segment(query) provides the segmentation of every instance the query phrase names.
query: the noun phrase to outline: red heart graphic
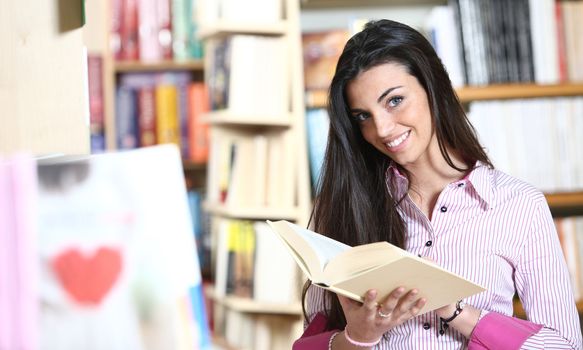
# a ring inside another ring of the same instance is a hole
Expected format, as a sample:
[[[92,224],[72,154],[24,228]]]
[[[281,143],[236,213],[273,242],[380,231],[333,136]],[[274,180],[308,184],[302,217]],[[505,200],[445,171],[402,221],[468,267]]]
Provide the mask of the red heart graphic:
[[[100,304],[103,299],[115,283],[121,271],[122,263],[122,258],[118,249],[105,247],[100,247],[93,255],[87,256],[75,248],[65,250],[52,259],[52,267],[62,285],[67,292],[74,300],[83,305],[94,306]]]

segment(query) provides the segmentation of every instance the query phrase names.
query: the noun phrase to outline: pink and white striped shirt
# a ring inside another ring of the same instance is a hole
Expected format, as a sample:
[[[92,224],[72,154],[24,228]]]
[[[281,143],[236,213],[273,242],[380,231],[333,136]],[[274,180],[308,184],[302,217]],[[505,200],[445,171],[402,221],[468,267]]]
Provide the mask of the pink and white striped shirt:
[[[531,186],[506,174],[479,163],[464,179],[449,184],[440,194],[430,220],[418,208],[407,195],[408,180],[393,167],[387,170],[387,183],[395,198],[405,197],[399,209],[407,225],[407,250],[415,254],[429,257],[442,267],[484,286],[488,290],[465,300],[468,304],[483,310],[482,317],[490,311],[511,317],[513,310],[513,296],[517,293],[521,300],[529,321],[544,326],[522,344],[522,349],[580,349],[582,345],[581,329],[567,269],[551,214],[543,194]],[[445,336],[438,336],[439,319],[433,311],[419,316],[389,331],[387,335],[375,349],[462,349],[468,347],[468,340],[451,328],[447,331]],[[307,309],[310,320],[321,310],[323,290],[312,286],[308,292]]]

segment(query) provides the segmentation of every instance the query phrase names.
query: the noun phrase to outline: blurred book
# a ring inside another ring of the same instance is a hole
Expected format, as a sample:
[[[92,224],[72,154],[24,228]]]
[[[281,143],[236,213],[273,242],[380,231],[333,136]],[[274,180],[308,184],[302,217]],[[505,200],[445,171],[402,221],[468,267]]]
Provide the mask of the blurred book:
[[[302,33],[302,41],[304,68],[304,80],[306,90],[328,89],[335,71],[338,60],[346,43],[349,38],[349,30],[341,29],[326,30],[328,31]]]
[[[319,191],[319,182],[321,170],[323,163],[328,139],[329,123],[330,123],[328,114],[325,109],[309,109],[306,113],[306,124],[308,148],[308,152],[312,190],[313,195],[316,195]]]
[[[2,266],[20,267],[6,271],[0,268],[0,282],[27,280],[38,281],[38,286],[23,286],[0,283],[11,288],[0,288],[0,305],[29,300],[28,320],[39,320],[0,332],[0,341],[10,345],[1,349],[145,349],[204,349],[210,347],[210,338],[201,288],[201,277],[179,150],[175,145],[162,145],[129,151],[88,156],[67,156],[48,158],[30,164],[31,172],[39,178],[32,182],[33,195],[25,196],[15,174],[8,183],[6,174],[16,172],[0,162],[0,184],[13,183],[11,193],[16,193],[7,205],[5,198],[0,211],[4,218],[0,238],[5,251],[18,249],[20,254],[3,255]],[[38,346],[24,347],[5,336],[9,330],[13,336],[20,334],[32,338],[36,334]],[[30,236],[21,235],[23,228],[30,228]],[[1,317],[0,322],[11,321],[6,317]],[[19,317],[15,306],[11,311]],[[26,299],[32,293],[35,297]]]

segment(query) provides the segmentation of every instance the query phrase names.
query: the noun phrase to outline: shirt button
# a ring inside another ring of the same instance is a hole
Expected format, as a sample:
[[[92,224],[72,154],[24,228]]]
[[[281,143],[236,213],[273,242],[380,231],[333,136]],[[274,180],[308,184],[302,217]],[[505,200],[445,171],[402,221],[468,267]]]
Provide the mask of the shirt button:
[[[430,324],[426,322],[426,323],[423,324],[423,328],[426,330],[429,330],[430,328]]]
[[[431,247],[432,245],[432,241],[430,240],[425,243],[425,244],[427,247]]]
[[[446,206],[442,206],[440,209],[440,211],[444,213],[447,212],[447,207]]]
[[[458,183],[457,187],[460,188],[464,186],[464,183]]]

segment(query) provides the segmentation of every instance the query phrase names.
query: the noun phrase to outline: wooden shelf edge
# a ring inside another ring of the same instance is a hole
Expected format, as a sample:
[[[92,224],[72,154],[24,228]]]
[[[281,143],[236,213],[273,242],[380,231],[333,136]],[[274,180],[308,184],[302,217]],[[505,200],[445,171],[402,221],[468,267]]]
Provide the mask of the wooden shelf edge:
[[[535,84],[504,84],[492,85],[481,87],[463,87],[455,89],[461,102],[466,102],[486,100],[507,99],[534,98],[570,96],[574,96],[583,95],[583,83],[564,83],[560,84],[541,85]]]
[[[275,126],[290,127],[292,124],[292,117],[290,113],[278,115],[274,114],[254,114],[238,113],[227,110],[218,110],[207,113],[203,116],[203,120],[212,125],[244,125],[267,126]]]
[[[114,62],[114,69],[116,73],[145,72],[152,72],[168,70],[189,70],[202,71],[204,68],[203,60],[193,59],[192,60],[178,61],[168,61],[168,60],[157,62],[128,61],[118,61]]]
[[[234,296],[227,296],[221,297],[217,296],[212,285],[207,285],[204,289],[205,294],[212,300],[217,303],[235,311],[258,314],[271,314],[280,315],[303,316],[301,301],[285,304],[277,303],[259,302],[249,298]]]
[[[546,198],[549,205],[552,209],[577,208],[583,208],[583,191],[578,191],[574,192],[552,193],[545,194],[545,198]]]
[[[568,83],[544,85],[532,84],[502,84],[483,86],[469,86],[457,88],[456,91],[461,102],[466,103],[474,101],[505,99],[538,98],[548,97],[577,96],[583,95],[583,83],[579,82],[575,83]],[[306,106],[309,108],[326,108],[328,90],[313,90],[311,91],[306,91]]]
[[[213,350],[240,350],[236,347],[235,347],[228,343],[228,341],[224,338],[213,334],[212,337],[211,341],[213,345]]]
[[[199,38],[203,40],[225,36],[231,34],[244,34],[267,35],[273,35],[277,36],[286,34],[288,28],[288,24],[286,20],[282,20],[274,23],[256,23],[240,22],[222,21],[218,20],[211,25],[201,25],[198,34]]]
[[[320,9],[331,9],[355,7],[359,9],[365,7],[383,7],[387,6],[387,0],[301,0],[300,3],[301,8],[305,10]],[[405,5],[409,6],[414,5],[443,5],[448,4],[446,0],[438,1],[440,0],[390,0],[390,6],[401,5]]]
[[[183,159],[182,162],[183,166],[183,170],[188,171],[199,171],[206,170],[207,168],[207,162],[203,163],[195,162],[192,161],[187,159]]]
[[[217,203],[203,202],[203,209],[212,214],[224,217],[243,219],[277,219],[296,220],[297,214],[297,208],[284,208],[262,207],[248,207],[242,208],[239,206],[233,206]]]

